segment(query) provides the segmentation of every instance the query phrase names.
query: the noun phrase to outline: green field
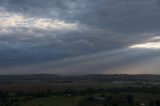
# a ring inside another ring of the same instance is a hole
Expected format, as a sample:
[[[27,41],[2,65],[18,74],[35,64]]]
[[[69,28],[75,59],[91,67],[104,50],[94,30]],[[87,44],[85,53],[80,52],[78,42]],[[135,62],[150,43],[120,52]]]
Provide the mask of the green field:
[[[0,106],[160,106],[160,82],[159,77],[150,77],[150,76],[145,79],[145,77],[144,76],[139,78],[140,80],[130,78],[130,76],[126,78],[126,76],[120,76],[120,78],[110,80],[104,80],[104,78],[108,79],[108,77],[101,78],[101,76],[91,79],[87,77],[84,79],[79,79],[70,77],[66,79],[67,78],[55,79],[48,79],[48,76],[47,78],[42,80],[41,77],[37,79],[37,77],[32,79],[33,75],[30,79],[25,79],[22,76],[23,80],[17,79],[17,77],[13,77],[13,80],[8,80],[9,78],[7,77],[7,82],[5,77],[4,76],[5,80],[4,81],[1,77],[0,86]],[[113,78],[115,77],[114,75]],[[124,78],[123,80],[121,79]]]
[[[145,103],[148,106],[149,106],[151,100],[152,101],[153,101],[157,99],[158,98],[160,98],[160,95],[158,94],[149,94],[141,93],[137,93],[115,94],[114,95],[112,94],[106,94],[108,93],[102,95],[108,97],[110,96],[108,95],[112,95],[112,99],[113,100],[108,101],[110,100],[103,100],[105,101],[97,100],[91,100],[87,99],[92,96],[77,96],[72,97],[58,96],[44,97],[40,98],[36,98],[32,100],[28,101],[23,104],[20,105],[23,106],[105,106],[105,104],[109,104],[106,106],[112,106],[115,102],[119,102],[120,103],[119,106],[125,106],[129,105],[125,102],[125,95],[132,94],[134,97],[134,101],[136,102],[132,103],[137,106],[140,106],[141,103]],[[103,94],[95,94],[96,95],[92,95],[93,98],[95,96],[97,97],[101,97],[99,96]]]
[[[23,106],[77,106],[79,102],[80,98],[81,97],[75,97],[69,98],[58,96],[52,96],[54,97],[50,97],[38,98],[33,100],[25,103]]]

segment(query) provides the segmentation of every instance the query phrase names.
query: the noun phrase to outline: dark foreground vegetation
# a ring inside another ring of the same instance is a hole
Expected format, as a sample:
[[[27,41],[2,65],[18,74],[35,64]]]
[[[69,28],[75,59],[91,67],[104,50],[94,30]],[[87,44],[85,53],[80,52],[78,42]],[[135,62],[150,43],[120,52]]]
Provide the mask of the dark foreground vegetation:
[[[55,75],[11,75],[9,76],[0,76],[0,106],[160,106],[160,76],[156,75],[99,75],[73,76],[69,76],[67,77]]]

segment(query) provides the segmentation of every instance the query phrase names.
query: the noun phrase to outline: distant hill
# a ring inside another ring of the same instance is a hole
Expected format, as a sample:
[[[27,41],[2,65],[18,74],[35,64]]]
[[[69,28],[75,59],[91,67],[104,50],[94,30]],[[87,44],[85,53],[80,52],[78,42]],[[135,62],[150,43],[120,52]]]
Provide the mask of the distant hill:
[[[5,81],[22,80],[26,80],[30,81],[37,80],[87,80],[104,81],[160,81],[160,75],[134,75],[120,74],[108,75],[94,74],[90,75],[76,76],[64,76],[49,74],[32,74],[28,75],[1,75],[0,77],[0,81],[5,80]]]

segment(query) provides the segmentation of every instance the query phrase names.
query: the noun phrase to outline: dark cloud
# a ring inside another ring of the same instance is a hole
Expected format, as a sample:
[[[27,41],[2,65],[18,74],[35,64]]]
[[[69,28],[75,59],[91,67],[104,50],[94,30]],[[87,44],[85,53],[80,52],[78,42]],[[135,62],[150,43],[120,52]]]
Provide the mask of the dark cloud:
[[[135,32],[144,31],[148,30],[153,31],[157,30],[157,25],[158,27],[160,23],[156,23],[159,21],[160,17],[159,9],[157,5],[158,3],[159,5],[159,0],[140,0],[142,1],[136,0],[111,0],[113,1],[105,0],[98,0],[100,1],[94,0],[63,0],[34,0],[30,1],[26,0],[2,0],[1,3],[2,6],[11,11],[20,12],[24,12],[32,16],[36,16],[37,15],[46,17],[65,19],[63,20],[77,21],[83,24],[87,24],[89,26],[94,26],[100,28],[107,28],[107,29],[116,31],[121,32]]]
[[[25,16],[30,18],[29,23],[33,18],[38,19],[46,19],[63,21],[67,23],[74,23],[78,24],[78,29],[62,30],[58,30],[40,29],[33,27],[16,26],[6,29],[10,31],[6,33],[0,25],[0,67],[16,66],[20,66],[26,64],[32,64],[50,61],[55,61],[81,56],[93,54],[101,52],[109,52],[126,48],[131,45],[138,43],[145,42],[155,36],[159,36],[160,32],[159,30],[160,26],[160,15],[159,0],[0,0],[0,12],[9,12],[11,17],[14,14]],[[111,70],[111,67],[115,67],[114,63],[119,64],[121,67],[125,64],[130,63],[128,61],[136,62],[136,60],[144,60],[148,55],[143,57],[144,52],[140,55],[135,57],[131,55],[128,56],[126,61],[120,61],[126,58],[122,56],[120,60],[116,59],[113,63],[113,65],[108,63],[107,67]],[[100,62],[102,65],[96,67],[98,68],[103,67],[104,63]],[[4,14],[0,15],[0,19],[4,16],[2,15]],[[131,54],[131,52],[127,53]]]
[[[30,1],[26,0],[3,0],[1,1],[1,5],[10,11],[20,12],[33,16],[41,16],[46,17],[57,18],[68,21],[75,21],[88,26],[93,26],[97,28],[101,28],[110,30],[114,32],[129,33],[137,33],[154,32],[158,30],[160,23],[160,19],[159,6],[156,5],[159,4],[159,0],[140,0],[142,1],[136,0],[111,0],[113,1],[105,0],[98,0],[100,1],[94,0],[63,0],[34,0]]]

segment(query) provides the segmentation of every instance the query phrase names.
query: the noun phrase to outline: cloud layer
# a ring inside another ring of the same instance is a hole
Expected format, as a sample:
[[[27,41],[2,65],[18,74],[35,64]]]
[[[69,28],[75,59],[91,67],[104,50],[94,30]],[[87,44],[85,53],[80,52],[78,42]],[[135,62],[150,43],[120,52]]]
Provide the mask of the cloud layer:
[[[43,63],[48,71],[49,72],[54,73],[63,73],[76,74],[83,70],[83,73],[101,73],[114,72],[113,69],[125,66],[129,66],[140,61],[144,62],[149,56],[153,57],[158,56],[159,43],[160,27],[160,0],[1,0],[0,3],[0,69],[1,69],[0,73],[26,73],[23,71],[18,72],[12,69],[13,68],[23,67],[24,70],[26,65],[32,66],[30,70],[35,67],[41,67]],[[111,55],[103,55],[106,60],[101,61],[101,57],[95,57],[103,53],[107,54],[112,52],[116,52]],[[51,62],[58,63],[62,70],[60,72],[56,65],[51,66],[45,65]],[[95,63],[84,63],[89,60],[91,54],[93,55],[94,61],[99,61]],[[73,59],[81,57],[85,58],[82,63]],[[74,67],[70,61],[72,59],[79,64]],[[95,66],[94,71],[87,71],[93,66]],[[66,64],[62,64],[65,59],[69,60]],[[137,55],[133,57],[132,52],[137,52]],[[111,62],[107,59],[112,57],[114,61]],[[86,66],[86,68],[78,70],[81,66]],[[131,66],[132,72],[129,73],[136,73]],[[124,49],[130,52],[122,52]],[[65,69],[66,66],[72,68]],[[7,68],[11,67],[11,70]],[[4,70],[10,70],[8,71],[2,71]],[[157,71],[152,73],[158,73]]]

